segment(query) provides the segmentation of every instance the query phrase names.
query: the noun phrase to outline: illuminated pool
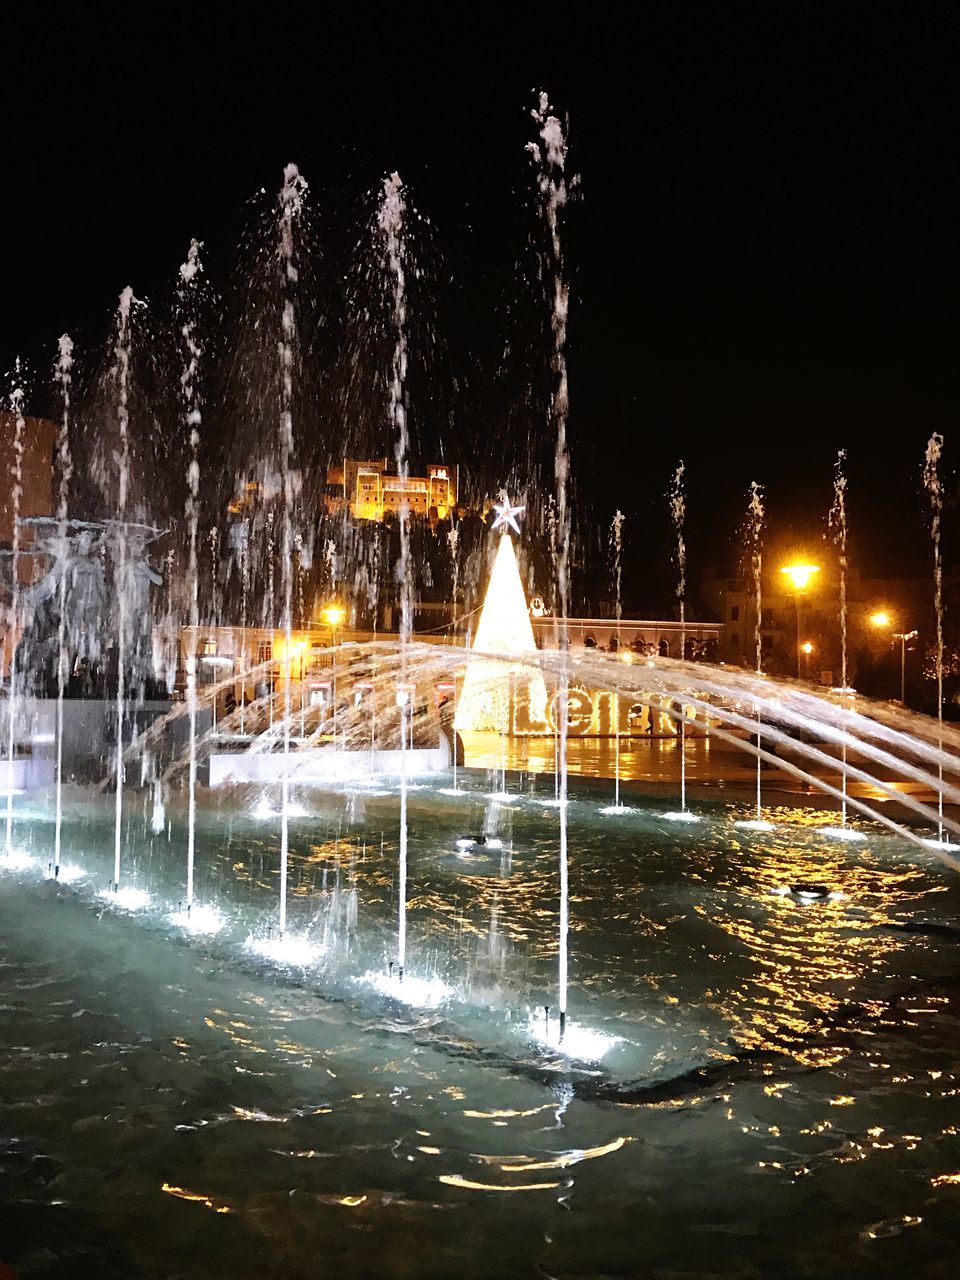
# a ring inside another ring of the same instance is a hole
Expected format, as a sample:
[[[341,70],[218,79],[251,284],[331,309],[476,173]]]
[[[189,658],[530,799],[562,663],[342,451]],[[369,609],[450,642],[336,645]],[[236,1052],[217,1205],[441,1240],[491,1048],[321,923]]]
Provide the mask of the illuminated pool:
[[[124,882],[149,898],[111,901],[112,803],[71,803],[63,855],[80,877],[61,887],[44,878],[53,836],[39,805],[21,798],[16,840],[24,859],[0,872],[1,1202],[5,1212],[0,1257],[22,1273],[115,1276],[743,1276],[790,1275],[930,1275],[960,1244],[957,1079],[960,1039],[955,971],[960,885],[939,862],[883,833],[853,845],[820,836],[829,814],[767,810],[773,832],[734,828],[747,809],[698,806],[699,824],[667,822],[668,803],[629,794],[630,813],[602,815],[607,792],[575,783],[569,808],[571,850],[570,1023],[562,1046],[556,1018],[557,816],[548,779],[506,805],[489,798],[490,778],[472,774],[465,794],[410,793],[407,971],[402,991],[395,971],[397,789],[298,793],[303,815],[291,822],[290,927],[282,939],[275,930],[276,824],[257,816],[257,796],[229,794],[199,815],[196,918],[182,918],[185,831],[178,813],[155,835],[145,803],[130,799]],[[782,889],[819,884],[841,897],[809,902]],[[487,832],[493,847],[458,848],[456,840]]]

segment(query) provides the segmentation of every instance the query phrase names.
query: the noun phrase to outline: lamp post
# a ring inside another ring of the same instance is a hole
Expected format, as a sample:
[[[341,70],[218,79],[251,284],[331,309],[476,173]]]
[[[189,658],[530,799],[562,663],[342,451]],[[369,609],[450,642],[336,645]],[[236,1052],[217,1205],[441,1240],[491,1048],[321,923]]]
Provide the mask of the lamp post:
[[[915,629],[908,632],[891,633],[892,641],[900,641],[900,703],[905,706],[905,659],[907,648],[907,643],[917,637],[919,631]],[[880,609],[869,616],[870,625],[879,630],[885,630],[893,625],[893,617],[886,609]]]
[[[892,638],[895,640],[899,639],[901,647],[901,704],[905,706],[905,658],[907,642],[918,637],[918,631],[915,629],[905,633],[895,633]]]
[[[809,650],[805,650],[801,642],[801,598],[811,584],[816,575],[820,573],[820,567],[809,563],[802,563],[798,562],[782,567],[780,572],[787,576],[790,585],[795,592],[796,626],[797,677],[801,678],[801,666],[804,656],[812,652],[812,644]]]
[[[331,673],[331,713],[333,745],[334,753],[336,750],[336,716],[337,712],[336,671],[336,659],[335,655],[337,628],[343,621],[346,615],[345,607],[336,602],[331,602],[323,607],[321,614],[323,620],[331,630],[331,647],[334,651]]]
[[[806,641],[799,646],[799,650],[803,655],[803,660],[804,676],[809,679],[809,662],[810,656],[814,651],[814,646],[811,641]]]

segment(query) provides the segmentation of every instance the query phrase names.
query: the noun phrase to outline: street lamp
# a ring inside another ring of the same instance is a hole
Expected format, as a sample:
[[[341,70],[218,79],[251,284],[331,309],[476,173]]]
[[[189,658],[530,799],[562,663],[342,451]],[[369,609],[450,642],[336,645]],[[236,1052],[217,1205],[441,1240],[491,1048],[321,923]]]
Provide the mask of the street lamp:
[[[780,572],[786,576],[795,594],[797,646],[797,677],[801,676],[802,655],[812,653],[812,644],[809,650],[805,650],[800,641],[801,629],[801,597],[807,590],[820,570],[819,566],[808,563],[796,562],[781,568]]]
[[[901,705],[905,706],[905,658],[907,642],[914,639],[918,636],[918,631],[915,629],[905,633],[895,633],[892,638],[895,640],[899,639],[901,646]]]
[[[814,651],[814,645],[809,641],[805,641],[800,647],[800,651],[803,655],[804,661],[804,675],[809,677],[809,660],[810,656]]]
[[[331,628],[331,647],[335,652],[336,646],[336,630],[338,625],[342,623],[346,615],[346,610],[342,605],[336,602],[330,602],[322,608],[321,613],[322,620]],[[336,679],[336,657],[334,652],[332,661],[331,674],[331,723],[334,753],[336,751],[337,741],[336,730],[337,702]]]
[[[321,616],[328,625],[335,629],[344,619],[346,615],[346,609],[341,605],[336,603],[332,603],[323,607]]]
[[[892,640],[900,640],[901,652],[901,661],[900,698],[901,704],[905,706],[905,659],[907,642],[916,638],[918,634],[917,629],[909,632],[892,633]],[[879,630],[885,630],[893,625],[893,617],[887,610],[881,609],[870,615],[869,619],[870,625]]]

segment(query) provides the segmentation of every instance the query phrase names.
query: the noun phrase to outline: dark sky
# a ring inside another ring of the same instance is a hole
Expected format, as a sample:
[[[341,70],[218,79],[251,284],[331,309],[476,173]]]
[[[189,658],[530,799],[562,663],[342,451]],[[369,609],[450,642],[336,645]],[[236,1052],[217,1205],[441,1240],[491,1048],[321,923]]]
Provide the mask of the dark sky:
[[[582,200],[569,219],[566,259],[574,288],[570,343],[574,467],[601,524],[620,506],[628,514],[629,592],[641,596],[647,545],[659,561],[665,487],[678,456],[688,462],[692,554],[699,566],[728,559],[747,482],[765,481],[773,520],[819,519],[829,505],[830,470],[837,447],[848,448],[854,544],[866,572],[910,566],[923,530],[918,468],[929,432],[943,430],[952,472],[958,340],[958,10],[953,3],[736,2],[643,4],[539,5],[300,4],[216,4],[7,6],[0,90],[4,174],[0,364],[22,351],[39,364],[64,329],[100,342],[120,288],[129,281],[146,297],[168,280],[191,236],[230,247],[240,234],[245,200],[261,186],[276,187],[284,161],[296,158],[320,201],[346,205],[396,167],[411,186],[470,305],[460,309],[452,346],[495,352],[501,311],[529,227],[529,169],[523,154],[532,88],[543,86],[570,120],[570,167],[582,176]]]

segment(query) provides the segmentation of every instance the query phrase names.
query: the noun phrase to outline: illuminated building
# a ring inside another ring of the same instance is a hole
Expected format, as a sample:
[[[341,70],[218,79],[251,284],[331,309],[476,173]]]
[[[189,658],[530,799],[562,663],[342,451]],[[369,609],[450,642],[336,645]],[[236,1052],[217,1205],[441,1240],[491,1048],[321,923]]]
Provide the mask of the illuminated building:
[[[326,503],[329,510],[335,510],[345,504],[354,518],[380,522],[386,515],[398,516],[404,503],[413,517],[445,519],[457,502],[458,467],[450,464],[428,464],[425,475],[408,477],[402,481],[390,459],[382,458],[373,460],[344,459],[342,467],[332,467],[328,470]]]
[[[21,493],[19,511],[21,518],[53,515],[53,459],[57,435],[57,425],[51,421],[27,416],[24,421]],[[0,494],[0,545],[6,548],[11,546],[13,531],[13,505],[11,489],[8,483]],[[6,459],[13,460],[16,425],[15,414],[8,412],[0,412],[0,446]],[[27,526],[21,529],[21,546],[26,552],[33,540],[33,531]],[[23,581],[29,581],[32,570],[29,561],[25,559],[20,566],[20,575]]]

